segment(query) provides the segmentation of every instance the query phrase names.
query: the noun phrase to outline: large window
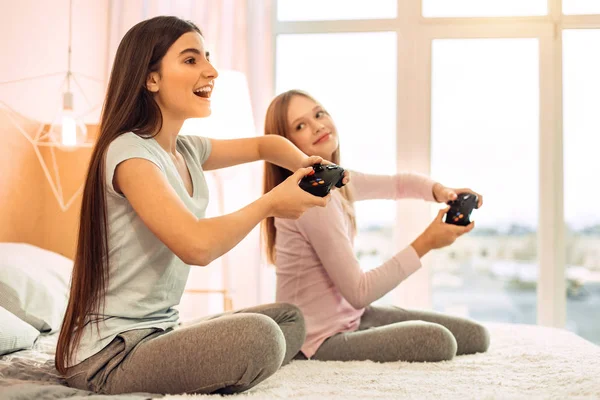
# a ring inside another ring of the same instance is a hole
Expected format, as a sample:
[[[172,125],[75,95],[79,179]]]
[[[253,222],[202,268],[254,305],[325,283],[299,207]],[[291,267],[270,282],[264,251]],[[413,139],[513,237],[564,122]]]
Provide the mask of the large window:
[[[596,203],[600,195],[596,183],[600,164],[594,152],[600,147],[598,112],[600,105],[600,58],[596,54],[600,39],[600,2],[592,0],[436,0],[382,2],[344,2],[344,6],[334,7],[335,1],[324,1],[316,8],[305,2],[273,1],[278,10],[274,26],[277,92],[299,84],[314,92],[333,111],[341,131],[344,162],[356,169],[369,168],[375,156],[381,172],[411,169],[429,172],[433,178],[449,186],[470,187],[484,194],[485,207],[475,211],[476,229],[449,248],[432,252],[423,259],[425,268],[408,280],[387,300],[402,306],[422,306],[488,321],[535,323],[565,327],[594,342],[600,343],[600,320],[595,317],[600,299],[600,216]],[[415,202],[404,202],[393,212],[393,206],[378,204],[359,209],[361,227],[357,249],[367,269],[404,246],[428,225],[439,204],[423,208]],[[361,99],[344,90],[357,84],[370,95]],[[369,119],[386,125],[382,131],[365,128]],[[372,141],[360,142],[366,129]],[[370,240],[377,242],[378,250],[371,249]],[[373,149],[383,149],[376,157]]]
[[[589,318],[593,315],[598,315],[600,302],[600,212],[598,208],[598,200],[600,196],[600,187],[597,183],[600,163],[597,153],[600,148],[600,116],[597,111],[600,107],[600,54],[591,50],[600,46],[600,30],[566,30],[563,35],[564,117],[565,207],[566,233],[567,327],[588,339],[600,343],[600,324],[597,318]]]
[[[583,14],[600,14],[600,3],[596,0],[562,0],[563,10],[564,14],[572,15]]]
[[[385,18],[395,18],[397,15],[397,0],[370,0],[366,6],[365,0],[277,0],[277,17],[279,21],[307,21],[340,20],[376,19]]]
[[[422,0],[423,7],[422,12],[424,17],[491,17],[514,16],[537,16],[547,14],[547,0],[442,0]]]
[[[443,39],[432,42],[432,106],[431,151],[432,177],[450,187],[469,187],[485,195],[485,206],[472,214],[477,227],[472,233],[457,240],[454,245],[434,252],[432,265],[433,303],[435,309],[460,314],[482,320],[532,323],[536,322],[537,250],[536,234],[538,210],[539,86],[538,43],[537,39]]]

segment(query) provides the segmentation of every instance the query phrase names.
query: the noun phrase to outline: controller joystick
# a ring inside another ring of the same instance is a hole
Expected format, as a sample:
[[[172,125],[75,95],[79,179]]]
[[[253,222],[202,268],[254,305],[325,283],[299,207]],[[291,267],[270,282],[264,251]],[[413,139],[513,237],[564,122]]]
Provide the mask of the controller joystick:
[[[470,218],[472,210],[478,208],[478,196],[471,193],[459,193],[456,200],[447,203],[450,207],[446,215],[445,222],[451,224],[462,226],[466,226],[470,224]]]
[[[304,177],[300,182],[299,185],[302,189],[318,197],[325,197],[334,185],[339,188],[343,187],[344,169],[337,165],[333,164],[328,164],[324,165],[320,164],[314,164],[312,172]]]

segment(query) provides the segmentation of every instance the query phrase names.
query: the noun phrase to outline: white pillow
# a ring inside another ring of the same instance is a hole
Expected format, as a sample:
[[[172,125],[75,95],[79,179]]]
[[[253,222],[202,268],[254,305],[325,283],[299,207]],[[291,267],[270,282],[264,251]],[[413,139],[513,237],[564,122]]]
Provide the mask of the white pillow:
[[[0,355],[2,355],[13,352],[18,350],[31,348],[40,333],[33,327],[20,319],[5,309],[0,306]]]
[[[0,243],[0,307],[4,308],[41,332],[55,332],[60,328],[68,300],[70,279],[73,266],[73,261],[59,254],[24,243]]]

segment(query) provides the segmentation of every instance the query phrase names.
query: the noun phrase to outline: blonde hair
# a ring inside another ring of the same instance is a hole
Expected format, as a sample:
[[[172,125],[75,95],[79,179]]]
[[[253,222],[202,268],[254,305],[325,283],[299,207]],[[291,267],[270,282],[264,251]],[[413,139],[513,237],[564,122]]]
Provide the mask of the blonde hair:
[[[264,129],[264,135],[278,135],[289,139],[289,127],[287,118],[289,105],[293,97],[298,96],[302,96],[319,104],[314,98],[307,93],[299,90],[290,90],[276,96],[270,104],[266,113]],[[266,193],[281,183],[293,173],[286,169],[270,163],[265,163],[263,192]],[[266,251],[268,263],[275,264],[276,260],[275,249],[276,229],[273,217],[268,217],[262,224],[263,245]],[[342,199],[342,204],[345,211],[355,232],[356,230],[356,222],[353,196],[349,187],[345,186],[339,189]],[[340,151],[339,144],[330,161],[339,165],[340,161]]]

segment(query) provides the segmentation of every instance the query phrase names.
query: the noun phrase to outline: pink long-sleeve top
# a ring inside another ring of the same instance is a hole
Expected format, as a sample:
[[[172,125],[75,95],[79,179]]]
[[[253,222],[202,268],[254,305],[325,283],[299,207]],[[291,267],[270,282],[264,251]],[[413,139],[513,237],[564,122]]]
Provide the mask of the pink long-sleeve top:
[[[341,194],[334,189],[330,203],[325,207],[313,207],[296,220],[275,218],[275,226],[277,231],[275,244],[277,281],[276,300],[297,305],[304,314],[307,332],[306,340],[301,350],[307,358],[311,358],[326,339],[340,332],[356,331],[365,307],[387,293],[421,267],[420,258],[410,245],[378,267],[366,272],[362,271],[354,252],[354,230],[347,215],[344,211]],[[352,171],[350,184],[355,200],[416,198],[430,201],[434,201],[432,191],[434,182],[426,176],[413,173],[406,173],[390,176],[364,174]]]

